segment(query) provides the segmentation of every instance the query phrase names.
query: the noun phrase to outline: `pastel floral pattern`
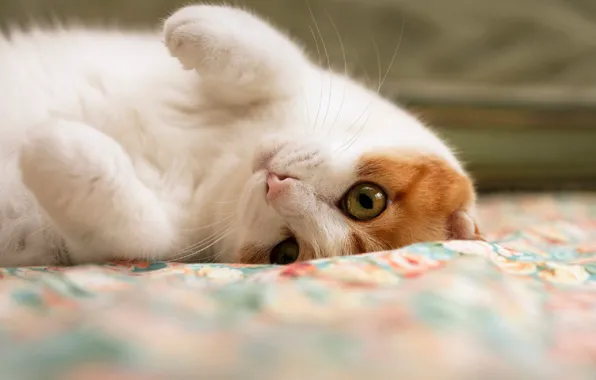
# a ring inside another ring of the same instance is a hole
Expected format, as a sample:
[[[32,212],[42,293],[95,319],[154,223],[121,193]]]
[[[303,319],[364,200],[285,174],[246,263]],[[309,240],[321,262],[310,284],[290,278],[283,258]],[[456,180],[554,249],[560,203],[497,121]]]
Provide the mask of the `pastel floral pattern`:
[[[455,241],[418,244],[396,251],[333,258],[281,267],[277,266],[209,265],[140,262],[66,268],[9,268],[0,270],[0,371],[2,379],[134,380],[205,379],[473,379],[490,372],[491,378],[516,379],[593,379],[596,372],[596,194],[560,194],[554,195],[494,196],[482,199],[479,212],[489,231],[488,243]]]

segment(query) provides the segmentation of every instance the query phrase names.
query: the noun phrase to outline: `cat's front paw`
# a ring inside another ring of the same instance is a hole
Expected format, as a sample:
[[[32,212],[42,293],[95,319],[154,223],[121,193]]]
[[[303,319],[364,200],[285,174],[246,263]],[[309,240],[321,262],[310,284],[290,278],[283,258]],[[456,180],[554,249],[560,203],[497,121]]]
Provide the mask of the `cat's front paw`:
[[[165,43],[171,55],[177,58],[182,64],[185,69],[194,69],[210,63],[224,65],[234,52],[232,50],[241,38],[242,34],[247,32],[246,28],[250,27],[252,16],[238,9],[228,7],[207,5],[196,5],[180,9],[167,19],[164,25],[164,33]]]
[[[211,99],[228,104],[241,105],[283,97],[292,96],[297,93],[310,66],[299,47],[266,22],[256,16],[237,8],[221,6],[197,5],[180,9],[167,19],[164,25],[164,41],[171,55],[179,60],[185,69],[197,71],[202,78],[201,87]]]
[[[33,129],[30,134],[20,153],[20,167],[23,182],[47,211],[65,211],[71,204],[90,194],[99,181],[111,176],[118,169],[114,157],[114,150],[118,148],[107,143],[101,144],[106,138],[101,133],[82,124],[71,122],[57,122],[50,125]]]
[[[175,231],[166,211],[155,194],[138,179],[130,158],[124,149],[113,139],[88,125],[76,122],[55,120],[47,125],[32,129],[20,153],[20,167],[24,185],[29,189],[39,205],[58,228],[69,245],[70,257],[74,263],[95,262],[121,257],[129,259],[156,257],[170,250],[176,236]]]

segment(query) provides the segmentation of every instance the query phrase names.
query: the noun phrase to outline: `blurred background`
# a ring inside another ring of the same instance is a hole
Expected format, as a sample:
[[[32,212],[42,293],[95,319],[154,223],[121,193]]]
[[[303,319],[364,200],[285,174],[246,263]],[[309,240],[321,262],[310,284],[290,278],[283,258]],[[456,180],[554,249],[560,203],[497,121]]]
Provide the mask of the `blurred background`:
[[[386,77],[381,92],[401,103],[422,117],[456,148],[482,190],[552,190],[572,188],[596,188],[596,0],[244,0],[226,2],[248,6],[283,28],[305,45],[315,59],[327,65],[326,48],[331,66],[342,72],[346,61],[350,73],[377,88],[380,78]],[[0,0],[0,28],[78,19],[92,25],[107,25],[125,28],[158,28],[161,20],[178,7],[188,4],[189,0]]]

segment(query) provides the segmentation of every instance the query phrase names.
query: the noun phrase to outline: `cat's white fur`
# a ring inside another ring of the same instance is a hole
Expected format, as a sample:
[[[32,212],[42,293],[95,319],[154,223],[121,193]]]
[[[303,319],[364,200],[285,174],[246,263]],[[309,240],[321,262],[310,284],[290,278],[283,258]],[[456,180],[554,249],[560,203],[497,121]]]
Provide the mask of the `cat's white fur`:
[[[238,250],[248,244],[272,248],[290,231],[312,244],[318,256],[339,254],[349,231],[346,220],[333,204],[356,179],[355,164],[363,153],[386,147],[402,147],[441,156],[458,171],[463,170],[448,148],[415,118],[345,76],[329,72],[311,63],[296,44],[256,16],[234,8],[199,5],[180,9],[166,21],[163,35],[74,29],[15,32],[0,40],[0,266],[49,265],[65,261],[80,263],[115,259],[206,260],[235,261]],[[292,197],[277,201],[266,197],[267,168],[276,173],[295,177]]]

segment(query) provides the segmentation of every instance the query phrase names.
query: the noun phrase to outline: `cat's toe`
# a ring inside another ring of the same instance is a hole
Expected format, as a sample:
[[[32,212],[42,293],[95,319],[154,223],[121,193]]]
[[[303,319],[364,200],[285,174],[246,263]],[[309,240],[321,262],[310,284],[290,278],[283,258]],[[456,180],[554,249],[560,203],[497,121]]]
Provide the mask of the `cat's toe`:
[[[212,5],[196,5],[183,8],[175,12],[165,21],[163,29],[165,43],[171,55],[179,59],[185,69],[210,68],[218,67],[229,62],[233,54],[245,44],[247,31],[255,32],[263,28],[263,23],[259,21],[253,16],[246,12],[237,8]]]
[[[179,60],[184,68],[188,70],[195,67],[200,56],[202,54],[201,39],[204,38],[200,30],[195,19],[191,17],[181,17],[185,15],[174,14],[166,23],[164,27],[164,33],[165,43],[171,55]]]
[[[172,56],[178,58],[185,69],[192,69],[199,65],[205,56],[213,53],[214,46],[218,45],[218,40],[221,35],[226,23],[226,15],[230,10],[223,7],[203,5],[191,6],[180,9],[167,19],[164,25],[164,38],[166,46]]]

